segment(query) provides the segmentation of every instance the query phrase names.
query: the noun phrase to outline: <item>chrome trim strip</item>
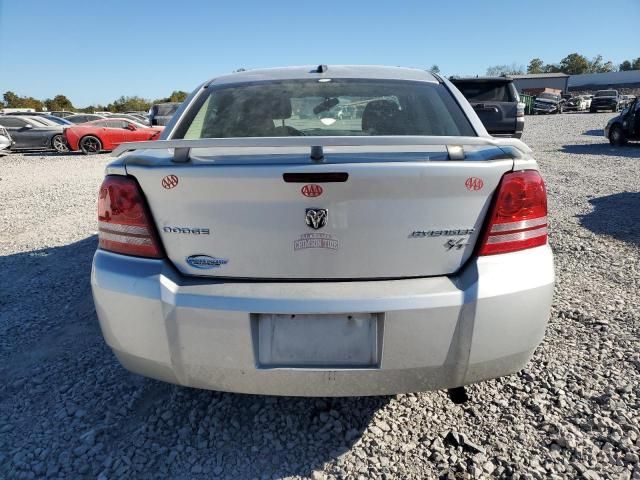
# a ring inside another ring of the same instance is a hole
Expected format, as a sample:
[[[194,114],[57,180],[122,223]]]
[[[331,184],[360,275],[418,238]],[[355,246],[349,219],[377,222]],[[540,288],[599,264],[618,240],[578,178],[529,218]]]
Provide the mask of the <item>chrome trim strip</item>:
[[[137,237],[115,234],[110,233],[106,232],[99,232],[99,239],[104,240],[127,244],[138,245],[144,245],[149,246],[153,245],[151,239],[147,237]]]
[[[105,222],[99,221],[99,230],[109,232],[126,234],[137,235],[149,235],[149,231],[147,227],[141,226],[127,225]]]
[[[547,216],[537,218],[528,220],[492,225],[491,233],[498,232],[502,232],[516,230],[521,230],[541,226],[547,224]]]
[[[547,235],[547,228],[545,227],[535,229],[501,235],[490,235],[487,240],[487,244],[496,244],[509,242],[520,241]]]

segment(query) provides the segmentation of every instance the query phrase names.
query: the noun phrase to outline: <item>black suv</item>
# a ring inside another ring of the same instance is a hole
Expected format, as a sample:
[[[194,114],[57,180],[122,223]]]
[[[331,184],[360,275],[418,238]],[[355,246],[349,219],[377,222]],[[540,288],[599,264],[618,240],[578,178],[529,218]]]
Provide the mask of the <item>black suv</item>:
[[[617,90],[600,90],[595,93],[590,106],[590,112],[594,113],[600,110],[610,110],[614,112],[618,111],[622,107],[624,106],[624,100]]]
[[[609,120],[604,130],[605,137],[607,137],[612,145],[618,146],[626,144],[630,140],[640,141],[640,98],[636,98],[630,105],[621,112],[621,114]]]
[[[524,126],[524,104],[520,103],[520,99],[512,79],[508,77],[488,77],[460,78],[452,77],[451,81],[467,99],[478,115],[488,132],[494,136],[504,136],[521,138]]]

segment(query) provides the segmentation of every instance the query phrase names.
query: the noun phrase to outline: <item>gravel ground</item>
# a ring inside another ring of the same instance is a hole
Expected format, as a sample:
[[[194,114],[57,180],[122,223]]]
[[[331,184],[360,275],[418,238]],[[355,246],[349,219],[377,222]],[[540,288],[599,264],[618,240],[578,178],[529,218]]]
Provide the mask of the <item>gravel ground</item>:
[[[455,406],[443,391],[385,397],[330,399],[282,398],[221,393],[176,387],[130,374],[120,367],[101,338],[90,294],[89,279],[91,256],[96,246],[95,200],[107,156],[13,154],[0,158],[0,396],[0,478],[30,478],[386,478],[640,478],[640,309],[638,302],[640,259],[640,146],[611,148],[599,132],[609,114],[571,114],[527,118],[524,139],[535,151],[548,186],[551,217],[551,242],[556,255],[557,289],[547,337],[524,372],[468,387],[469,402]]]

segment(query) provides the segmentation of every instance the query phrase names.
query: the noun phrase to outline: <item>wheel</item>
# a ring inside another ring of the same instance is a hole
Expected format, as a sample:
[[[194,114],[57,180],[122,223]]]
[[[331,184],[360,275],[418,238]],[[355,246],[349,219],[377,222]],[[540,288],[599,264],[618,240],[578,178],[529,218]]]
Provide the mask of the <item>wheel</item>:
[[[617,104],[613,107],[612,112],[617,112],[618,110],[619,109]]]
[[[68,146],[66,143],[63,137],[63,135],[59,134],[52,136],[51,144],[52,148],[58,152],[62,153],[70,151],[69,150]]]
[[[100,141],[97,137],[89,135],[90,136],[83,137],[80,142],[80,148],[84,154],[95,154],[100,152],[102,148],[102,145]]]
[[[591,108],[589,110],[590,113],[596,113],[596,110]]]
[[[616,146],[621,146],[627,143],[627,140],[620,126],[615,125],[611,129],[609,133],[609,140],[611,145]]]

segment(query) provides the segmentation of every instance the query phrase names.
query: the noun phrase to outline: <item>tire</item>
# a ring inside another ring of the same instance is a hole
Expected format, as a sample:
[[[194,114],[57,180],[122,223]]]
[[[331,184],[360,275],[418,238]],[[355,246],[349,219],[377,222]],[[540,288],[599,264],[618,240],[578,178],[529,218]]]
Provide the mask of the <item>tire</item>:
[[[626,144],[627,140],[621,127],[617,125],[613,125],[609,133],[609,140],[611,145],[616,146],[622,146]]]
[[[596,113],[596,110],[591,108],[589,110],[590,113]]]
[[[82,152],[86,155],[91,154],[95,154],[99,153],[102,149],[102,144],[100,140],[96,137],[91,135],[87,135],[81,139],[79,145]]]
[[[612,110],[612,112],[617,112],[619,110],[618,105],[615,105]]]
[[[51,147],[56,151],[60,153],[64,153],[69,152],[69,148],[67,144],[64,139],[62,134],[57,134],[52,137],[51,142]]]

